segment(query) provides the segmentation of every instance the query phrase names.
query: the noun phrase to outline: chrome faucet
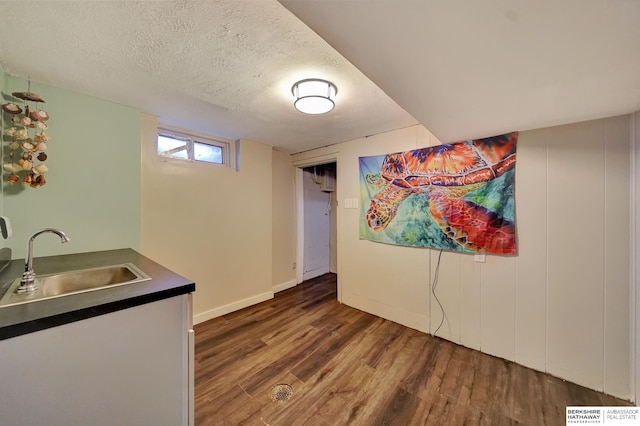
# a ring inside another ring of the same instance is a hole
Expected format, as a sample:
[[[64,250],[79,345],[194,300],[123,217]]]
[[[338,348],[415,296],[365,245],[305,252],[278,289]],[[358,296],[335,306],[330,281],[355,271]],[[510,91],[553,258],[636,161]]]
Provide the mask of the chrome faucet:
[[[17,293],[27,293],[35,291],[37,289],[37,285],[35,281],[35,274],[33,270],[33,243],[36,237],[44,233],[53,233],[57,235],[61,238],[61,242],[64,243],[71,241],[64,232],[51,228],[46,228],[35,233],[29,238],[28,243],[27,255],[25,261],[25,270],[21,278],[20,286],[16,289]]]

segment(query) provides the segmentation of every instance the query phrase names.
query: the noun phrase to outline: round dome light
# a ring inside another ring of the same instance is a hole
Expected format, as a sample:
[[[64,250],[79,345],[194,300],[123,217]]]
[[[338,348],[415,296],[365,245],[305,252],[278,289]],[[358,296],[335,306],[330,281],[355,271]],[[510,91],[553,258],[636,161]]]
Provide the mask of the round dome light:
[[[329,81],[318,79],[305,79],[294,84],[292,88],[292,93],[296,99],[294,103],[295,108],[300,111],[307,114],[321,114],[329,112],[335,107],[334,99],[337,93],[337,89],[335,85]]]

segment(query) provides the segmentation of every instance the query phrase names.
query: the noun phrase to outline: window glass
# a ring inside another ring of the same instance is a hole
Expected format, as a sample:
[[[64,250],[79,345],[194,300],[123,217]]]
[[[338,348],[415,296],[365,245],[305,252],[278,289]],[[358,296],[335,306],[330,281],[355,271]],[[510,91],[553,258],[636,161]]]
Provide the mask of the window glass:
[[[161,155],[170,156],[184,159],[188,159],[188,141],[164,135],[158,134],[158,147],[157,152]]]
[[[199,142],[194,142],[194,159],[198,161],[202,161],[220,164],[224,163],[223,162],[222,157],[223,151],[221,147],[207,144]]]
[[[170,128],[160,128],[157,137],[157,155],[164,157],[176,158],[184,160],[205,162],[223,165],[230,167],[230,142],[207,137],[202,135],[198,136],[182,131],[177,131]]]

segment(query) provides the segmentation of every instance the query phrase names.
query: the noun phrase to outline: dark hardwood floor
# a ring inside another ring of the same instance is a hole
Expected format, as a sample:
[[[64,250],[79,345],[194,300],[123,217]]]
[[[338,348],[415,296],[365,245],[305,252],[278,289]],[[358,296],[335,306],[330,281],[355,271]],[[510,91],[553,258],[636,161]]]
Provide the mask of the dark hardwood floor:
[[[275,299],[196,325],[195,378],[195,419],[197,425],[453,425],[501,425],[506,424],[565,425],[565,407],[584,405],[599,406],[632,405],[627,402],[411,329],[340,304],[336,301],[336,276],[327,274],[277,294]],[[291,399],[273,402],[271,395],[272,386],[284,383],[294,387]]]

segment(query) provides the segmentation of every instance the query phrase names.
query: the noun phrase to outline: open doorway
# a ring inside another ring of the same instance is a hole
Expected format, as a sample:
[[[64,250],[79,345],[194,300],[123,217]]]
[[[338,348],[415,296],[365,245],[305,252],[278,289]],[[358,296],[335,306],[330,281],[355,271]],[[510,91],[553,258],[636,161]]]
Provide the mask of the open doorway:
[[[336,189],[336,163],[332,162],[300,168],[298,172],[298,255],[297,282],[302,282],[329,272],[337,273],[337,255],[336,244],[337,240]]]

